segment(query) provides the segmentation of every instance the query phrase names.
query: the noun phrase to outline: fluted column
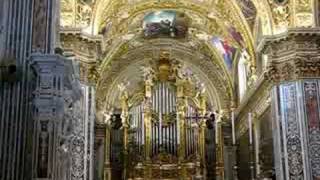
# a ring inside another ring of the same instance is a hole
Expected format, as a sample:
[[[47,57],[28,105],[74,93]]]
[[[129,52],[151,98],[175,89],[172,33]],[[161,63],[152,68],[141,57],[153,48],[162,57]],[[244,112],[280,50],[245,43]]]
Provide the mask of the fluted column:
[[[320,179],[320,158],[318,154],[320,151],[320,126],[319,107],[320,103],[319,99],[320,95],[320,55],[319,40],[320,38],[319,29],[305,28],[288,30],[288,33],[273,39],[266,39],[266,43],[262,52],[268,55],[268,71],[267,76],[273,84],[272,95],[273,132],[276,176],[278,180],[302,179],[307,180]]]

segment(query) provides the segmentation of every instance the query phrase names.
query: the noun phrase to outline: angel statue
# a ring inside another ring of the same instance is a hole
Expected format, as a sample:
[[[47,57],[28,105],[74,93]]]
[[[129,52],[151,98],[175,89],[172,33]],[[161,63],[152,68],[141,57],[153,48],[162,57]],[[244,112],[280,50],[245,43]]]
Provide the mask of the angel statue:
[[[183,79],[183,74],[181,68],[182,68],[182,64],[178,62],[174,62],[172,66],[172,73],[174,77],[175,75],[174,79],[175,78]]]
[[[140,69],[142,69],[144,79],[146,82],[147,83],[152,85],[153,81],[155,78],[155,72],[153,68],[149,66],[144,66]]]
[[[205,84],[204,83],[200,83],[197,87],[197,90],[195,98],[196,96],[196,98],[202,96],[200,95],[204,95],[206,91]]]
[[[118,88],[120,92],[120,97],[121,101],[123,101],[127,102],[128,98],[129,97],[128,92],[127,90],[130,83],[128,81],[126,84],[122,82],[123,83],[118,84]]]
[[[112,125],[111,124],[111,120],[113,113],[113,108],[109,110],[108,110],[103,113],[104,117],[104,123],[108,126]]]
[[[127,119],[129,112],[129,106],[128,101],[129,97],[127,89],[129,84],[129,81],[127,84],[121,83],[118,85],[118,87],[120,91],[120,99],[122,112],[121,114],[122,124],[126,124]]]

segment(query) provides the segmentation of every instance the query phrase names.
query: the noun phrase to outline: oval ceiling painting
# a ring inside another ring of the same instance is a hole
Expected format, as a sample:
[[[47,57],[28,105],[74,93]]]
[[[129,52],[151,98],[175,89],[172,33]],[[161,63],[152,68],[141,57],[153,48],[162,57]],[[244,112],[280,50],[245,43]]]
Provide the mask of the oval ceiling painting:
[[[188,31],[188,22],[187,18],[184,13],[169,10],[165,10],[161,11],[151,12],[144,17],[143,23],[143,27],[144,37],[149,38],[167,37],[178,38],[184,38],[186,35]]]

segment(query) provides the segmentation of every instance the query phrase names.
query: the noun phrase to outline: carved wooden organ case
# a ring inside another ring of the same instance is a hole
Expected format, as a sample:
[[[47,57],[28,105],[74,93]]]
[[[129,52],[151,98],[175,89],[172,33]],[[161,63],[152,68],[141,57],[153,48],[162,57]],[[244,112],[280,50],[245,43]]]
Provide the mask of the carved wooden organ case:
[[[207,111],[207,102],[204,94],[205,90],[202,83],[194,81],[193,73],[187,69],[183,69],[181,64],[177,62],[170,62],[166,56],[162,56],[156,65],[143,67],[142,71],[144,79],[144,90],[139,99],[130,105],[128,94],[122,85],[121,96],[122,111],[121,115],[123,126],[124,149],[130,157],[135,156],[136,158],[127,158],[128,161],[135,161],[134,163],[130,162],[125,162],[139,168],[131,171],[131,175],[128,171],[126,176],[145,178],[178,178],[180,175],[186,178],[193,177],[196,173],[201,174],[205,174],[202,169],[197,172],[196,164],[204,169],[206,165],[205,159],[210,158],[211,160],[215,153],[206,143],[207,134],[215,134],[208,128],[208,124],[212,123]],[[206,151],[209,149],[213,151],[210,156]]]

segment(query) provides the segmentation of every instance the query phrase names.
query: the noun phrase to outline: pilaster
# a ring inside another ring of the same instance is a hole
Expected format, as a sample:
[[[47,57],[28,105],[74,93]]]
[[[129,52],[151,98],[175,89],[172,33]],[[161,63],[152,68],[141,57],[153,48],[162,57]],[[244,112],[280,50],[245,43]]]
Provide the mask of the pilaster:
[[[34,98],[33,102],[34,106],[33,116],[34,120],[34,128],[33,161],[33,178],[51,179],[54,174],[54,170],[56,159],[57,135],[58,127],[58,123],[63,120],[64,108],[63,92],[64,88],[64,73],[65,69],[61,61],[59,56],[51,55],[40,55],[42,54],[32,56],[33,67],[35,70],[37,75],[36,84],[36,88],[34,92]]]
[[[271,97],[272,101],[273,127],[275,163],[277,178],[281,180],[298,179],[310,180],[320,178],[320,157],[317,155],[320,150],[319,140],[320,140],[319,94],[320,66],[320,53],[319,42],[320,36],[319,29],[291,29],[286,33],[273,39],[268,39],[263,52],[268,55],[268,70],[266,78],[273,84]]]

